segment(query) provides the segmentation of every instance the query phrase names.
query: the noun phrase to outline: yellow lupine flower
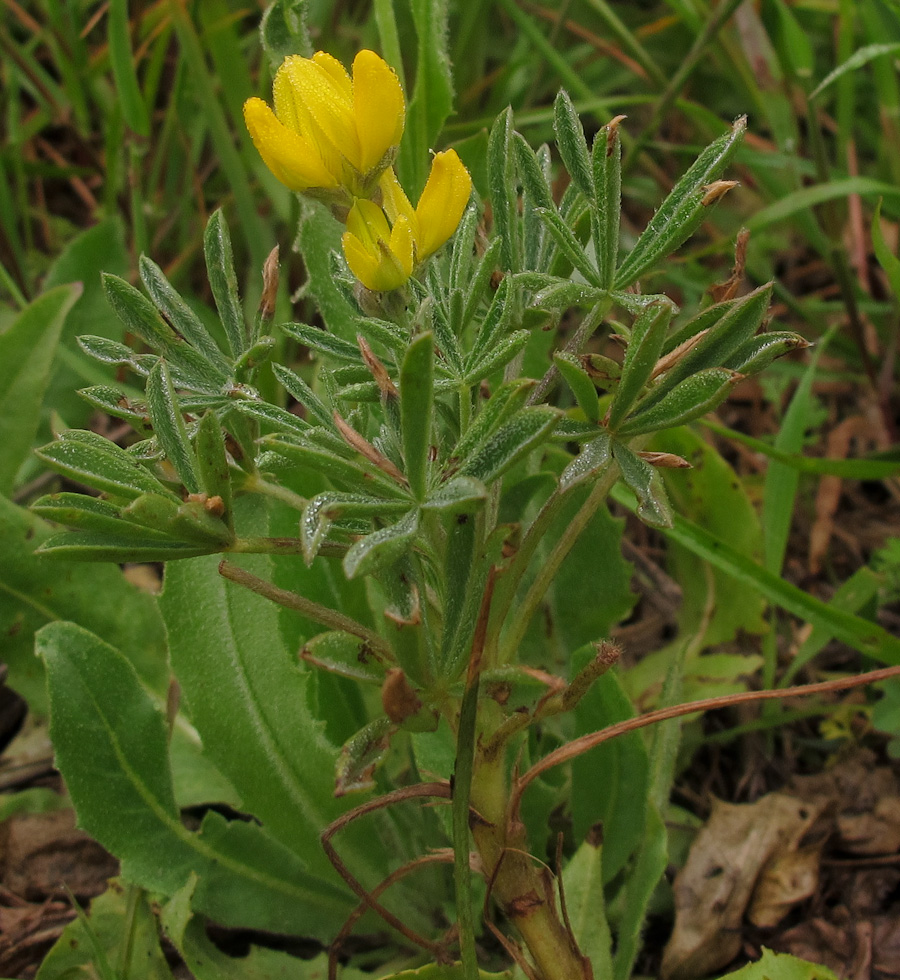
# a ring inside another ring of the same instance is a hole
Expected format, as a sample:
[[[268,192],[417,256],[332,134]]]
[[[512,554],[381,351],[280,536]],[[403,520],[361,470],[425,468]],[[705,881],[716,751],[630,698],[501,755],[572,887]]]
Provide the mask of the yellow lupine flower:
[[[357,279],[370,290],[382,292],[397,289],[405,283],[415,268],[445,243],[456,230],[471,194],[471,177],[453,149],[435,154],[428,181],[414,210],[391,168],[381,177],[382,208],[367,200],[357,200],[350,211],[342,241],[347,262]]]
[[[273,84],[274,111],[260,98],[251,98],[244,104],[244,120],[261,157],[275,176],[291,190],[335,197],[342,190],[346,196],[369,198],[383,172],[391,165],[404,128],[405,106],[402,90],[395,72],[374,52],[364,49],[355,56],[351,77],[337,60],[321,50],[310,59],[289,55],[278,70]]]

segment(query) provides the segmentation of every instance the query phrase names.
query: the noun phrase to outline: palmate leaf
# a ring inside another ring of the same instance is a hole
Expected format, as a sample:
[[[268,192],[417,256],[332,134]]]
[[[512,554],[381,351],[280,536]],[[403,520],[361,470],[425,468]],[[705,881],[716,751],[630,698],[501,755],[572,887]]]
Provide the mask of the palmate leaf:
[[[199,832],[193,834],[182,824],[173,793],[164,717],[143,689],[132,667],[118,651],[73,623],[51,623],[37,634],[37,650],[47,666],[51,713],[51,732],[58,765],[64,776],[81,825],[121,860],[123,877],[147,889],[171,896],[194,874],[199,878],[193,907],[222,924],[329,938],[353,904],[350,896],[335,885],[313,876],[293,852],[267,835],[258,825],[225,821],[215,813],[208,814]]]

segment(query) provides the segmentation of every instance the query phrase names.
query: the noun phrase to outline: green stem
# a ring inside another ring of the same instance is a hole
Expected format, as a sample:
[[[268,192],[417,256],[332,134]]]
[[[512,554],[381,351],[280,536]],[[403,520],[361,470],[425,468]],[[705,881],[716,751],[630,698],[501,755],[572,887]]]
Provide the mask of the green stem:
[[[452,821],[454,857],[454,879],[461,961],[465,980],[478,980],[479,972],[474,936],[475,932],[471,890],[469,808],[474,761],[479,682],[477,674],[467,687],[461,704],[452,797]]]
[[[241,488],[244,492],[258,493],[276,499],[294,509],[302,512],[308,502],[306,498],[283,486],[267,481],[256,473],[246,475]]]
[[[536,577],[514,615],[509,617],[510,629],[503,642],[497,663],[502,664],[511,663],[523,639],[532,618],[557,574],[562,563],[577,540],[606,498],[618,476],[618,467],[611,466],[597,480],[586,500],[557,541],[547,559],[542,562]]]
[[[468,385],[459,390],[459,408],[460,430],[460,438],[464,435],[470,425],[472,413],[472,400],[471,389]]]
[[[233,553],[244,554],[267,554],[275,556],[291,556],[304,554],[302,544],[299,538],[291,537],[258,537],[251,536],[236,539],[227,550]],[[318,555],[328,557],[344,557],[349,547],[340,543],[324,541],[319,548]]]
[[[588,341],[600,325],[612,305],[612,299],[607,295],[592,308],[582,321],[564,349],[566,353],[580,354]],[[541,403],[556,385],[559,377],[559,370],[553,365],[547,371],[528,399],[528,404],[533,405]]]
[[[222,576],[286,608],[290,609],[331,629],[346,632],[363,639],[373,649],[390,660],[394,660],[392,650],[382,637],[367,627],[347,616],[297,594],[280,588],[265,580],[224,559],[219,566],[219,571]]]

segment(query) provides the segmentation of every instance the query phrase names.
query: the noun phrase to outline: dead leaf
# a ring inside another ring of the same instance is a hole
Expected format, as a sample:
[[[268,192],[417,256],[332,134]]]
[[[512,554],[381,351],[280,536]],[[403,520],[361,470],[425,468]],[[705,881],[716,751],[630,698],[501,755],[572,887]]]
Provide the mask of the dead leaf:
[[[828,967],[843,980],[870,980],[873,951],[873,929],[870,921],[850,921],[845,910],[837,910],[845,913],[840,922],[835,923],[819,918],[808,921],[784,933],[772,945],[777,949]]]
[[[741,949],[741,924],[760,874],[775,853],[799,839],[810,825],[813,814],[808,803],[783,793],[769,793],[753,804],[737,805],[715,801],[710,819],[700,832],[691,848],[686,865],[677,876],[673,886],[676,909],[675,927],[664,952],[661,972],[664,980],[688,980],[707,975],[728,964]]]
[[[865,812],[840,814],[837,821],[841,847],[851,853],[861,855],[888,855],[897,853],[900,848],[900,796],[891,795],[882,797],[876,801],[873,808]]]
[[[757,884],[747,917],[755,925],[761,928],[771,928],[777,926],[788,913],[793,906],[815,894],[818,888],[822,845],[797,850],[786,849],[774,856],[766,866]]]

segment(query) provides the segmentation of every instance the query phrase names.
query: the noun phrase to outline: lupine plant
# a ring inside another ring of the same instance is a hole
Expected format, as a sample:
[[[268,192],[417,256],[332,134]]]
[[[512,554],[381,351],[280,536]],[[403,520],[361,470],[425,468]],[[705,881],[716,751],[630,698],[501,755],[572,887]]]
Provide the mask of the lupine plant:
[[[173,679],[167,699],[144,687],[129,658],[78,626],[53,623],[38,635],[47,668],[54,744],[80,823],[121,860],[124,879],[156,896],[161,923],[198,978],[243,975],[205,938],[202,921],[308,937],[331,946],[334,970],[351,931],[391,930],[381,973],[434,961],[435,975],[474,978],[504,950],[522,973],[536,980],[631,976],[650,899],[666,868],[665,805],[679,733],[661,724],[649,744],[633,731],[627,746],[641,792],[636,821],[615,838],[602,843],[599,824],[585,842],[548,840],[548,813],[568,799],[561,768],[629,722],[631,711],[615,670],[619,649],[598,634],[567,650],[542,649],[532,623],[578,542],[613,528],[607,502],[614,491],[650,526],[673,520],[661,472],[689,467],[687,459],[654,448],[654,435],[687,424],[716,408],[738,381],[806,343],[793,333],[767,328],[771,285],[741,292],[736,278],[714,303],[683,311],[665,294],[641,292],[640,281],[675,252],[734,183],[723,177],[746,128],[742,118],[698,155],[627,252],[620,247],[620,116],[599,130],[590,145],[567,94],[555,100],[555,133],[566,180],[556,180],[550,148],[533,149],[502,113],[488,135],[489,214],[455,151],[438,152],[415,208],[393,170],[404,127],[404,98],[395,73],[374,52],[362,50],[349,73],[329,54],[287,58],[274,80],[274,111],[260,98],[246,103],[245,120],[260,154],[278,179],[303,197],[304,216],[319,230],[302,245],[330,252],[333,299],[352,311],[352,331],[311,323],[274,323],[277,259],[266,265],[261,309],[248,321],[239,295],[228,229],[220,211],[210,219],[203,244],[216,314],[198,315],[147,256],[139,262],[143,291],[112,275],[104,279],[109,301],[139,348],[85,335],[82,347],[127,376],[130,388],[90,387],[82,395],[135,433],[120,445],[88,430],[64,430],[39,455],[62,476],[95,492],[55,492],[34,504],[36,513],[67,528],[43,543],[42,554],[86,561],[166,563],[162,603]],[[208,794],[185,821],[179,811],[185,765]],[[677,663],[661,697],[664,717],[697,709],[677,705]],[[596,780],[626,780],[630,774],[600,770]],[[203,746],[185,762],[184,740]]]

